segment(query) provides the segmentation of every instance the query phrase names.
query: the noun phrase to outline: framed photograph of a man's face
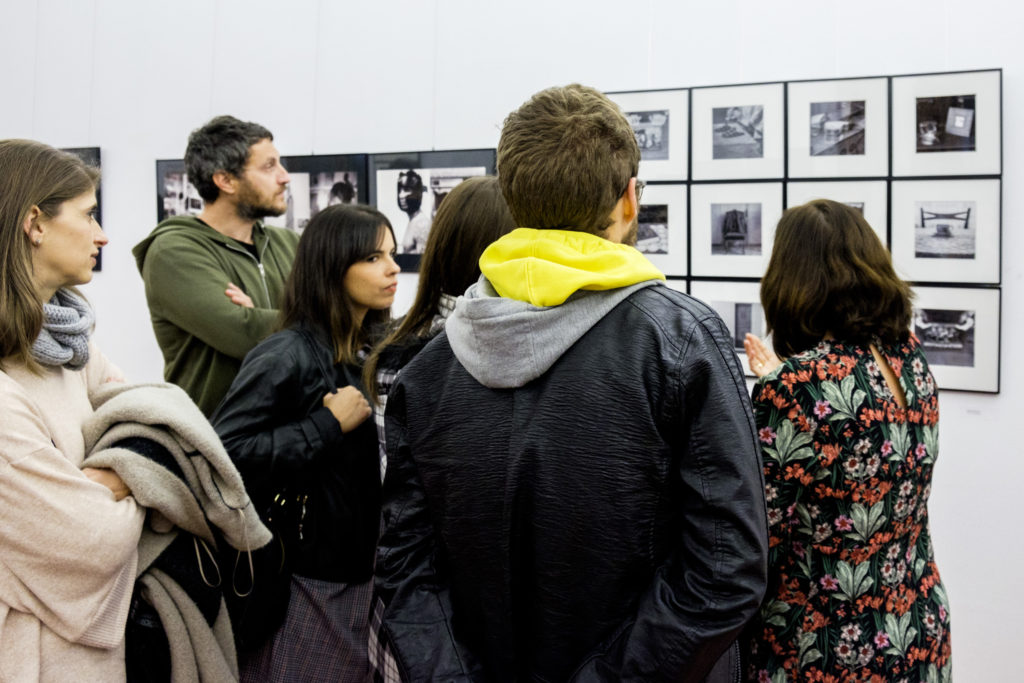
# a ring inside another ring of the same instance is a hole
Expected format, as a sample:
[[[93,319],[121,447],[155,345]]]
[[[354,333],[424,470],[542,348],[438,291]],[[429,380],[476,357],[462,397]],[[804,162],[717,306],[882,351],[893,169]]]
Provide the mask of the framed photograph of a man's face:
[[[969,179],[963,180],[898,181],[892,182],[892,254],[895,266],[902,276],[914,282],[944,282],[994,284],[1000,283],[1001,251],[1001,181],[997,179]]]
[[[367,203],[369,193],[366,180],[367,155],[363,154],[345,155],[283,156],[280,161],[289,173],[290,180],[286,193],[286,209],[283,215],[264,219],[267,224],[302,232],[312,217],[322,209],[335,204],[346,204]]]
[[[887,245],[888,208],[888,195],[887,184],[885,180],[875,181],[842,180],[834,181],[787,182],[786,208],[800,205],[816,199],[828,199],[846,204],[860,212],[879,238],[883,245]]]
[[[69,152],[80,158],[84,163],[101,171],[101,151],[99,147],[83,147],[81,148],[62,148],[62,151]],[[102,226],[103,221],[102,212],[102,184],[96,188],[96,221]],[[96,264],[92,270],[97,272],[102,270],[102,248],[100,248],[96,258]]]
[[[639,209],[636,248],[640,251],[662,272],[667,276],[685,276],[687,272],[687,190],[686,184],[658,184],[648,186],[644,189]]]
[[[762,276],[769,258],[775,226],[782,213],[782,183],[738,183],[734,184],[700,184],[691,186],[691,274],[695,276],[746,277],[758,278]]]
[[[370,155],[369,159],[370,203],[387,216],[394,229],[398,263],[404,270],[417,270],[430,230],[434,215],[448,193],[465,178],[494,174],[495,168],[495,149],[481,149],[477,150],[434,151]]]
[[[743,346],[744,337],[748,332],[764,340],[767,335],[767,327],[760,299],[760,284],[755,282],[713,282],[696,280],[691,283],[690,291],[691,295],[703,301],[716,311],[728,327],[732,340],[734,350],[740,358],[741,364],[747,376],[752,376]]]
[[[911,329],[920,341],[938,386],[945,389],[998,393],[1000,388],[1000,350],[999,343],[1000,321],[1000,289],[933,287],[914,287],[915,296]]]
[[[673,90],[608,93],[608,97],[619,105],[633,129],[641,154],[639,177],[644,180],[686,180],[688,172],[688,121],[689,91],[684,90]]]
[[[166,219],[173,216],[198,216],[204,208],[204,202],[195,187],[189,182],[185,168],[184,159],[156,160],[157,223],[161,222]]]
[[[893,176],[979,175],[1000,174],[1002,169],[1001,94],[1001,70],[896,77],[892,79]]]
[[[788,88],[788,176],[792,178],[888,176],[888,78],[872,78],[789,83]]]
[[[783,83],[761,85],[697,88],[692,90],[692,179],[697,180],[717,180],[759,178],[780,178],[784,176],[783,113]]]

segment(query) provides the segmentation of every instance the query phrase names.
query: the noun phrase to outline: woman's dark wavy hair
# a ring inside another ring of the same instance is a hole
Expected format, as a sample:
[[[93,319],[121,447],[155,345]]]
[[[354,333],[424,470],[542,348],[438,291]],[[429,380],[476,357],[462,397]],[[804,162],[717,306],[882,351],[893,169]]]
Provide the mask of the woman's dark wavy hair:
[[[516,227],[496,177],[485,176],[469,178],[457,185],[445,198],[434,218],[420,265],[418,288],[414,303],[397,328],[381,341],[368,358],[364,366],[364,384],[373,401],[378,399],[375,377],[382,351],[410,343],[427,335],[434,318],[438,313],[442,294],[460,295],[480,277],[479,260],[482,253],[494,241]]]
[[[386,229],[394,237],[392,226],[386,216],[372,207],[361,205],[334,205],[321,210],[310,220],[299,241],[293,266],[285,288],[279,323],[281,329],[300,325],[324,332],[332,344],[336,363],[356,363],[359,349],[372,342],[372,331],[382,328],[390,316],[390,309],[368,311],[357,328],[353,303],[342,283],[348,268],[379,250]]]
[[[909,285],[897,276],[888,251],[859,212],[843,203],[820,199],[787,210],[778,223],[771,258],[761,285],[761,300],[776,353],[784,358],[813,347],[826,336],[855,343],[867,344],[876,338],[888,344],[908,340],[913,296]]]

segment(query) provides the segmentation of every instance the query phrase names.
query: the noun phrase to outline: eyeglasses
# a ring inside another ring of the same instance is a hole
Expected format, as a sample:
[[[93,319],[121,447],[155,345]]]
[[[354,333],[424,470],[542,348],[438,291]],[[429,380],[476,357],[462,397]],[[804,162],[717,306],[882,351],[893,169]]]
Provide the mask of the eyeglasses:
[[[639,205],[642,197],[643,191],[646,186],[646,182],[639,179],[637,179],[635,185],[635,190],[636,200]]]

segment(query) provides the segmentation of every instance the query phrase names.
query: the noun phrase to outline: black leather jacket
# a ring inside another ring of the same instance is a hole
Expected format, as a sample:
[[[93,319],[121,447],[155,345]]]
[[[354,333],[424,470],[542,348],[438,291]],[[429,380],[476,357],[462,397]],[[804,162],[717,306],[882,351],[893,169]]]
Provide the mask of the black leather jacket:
[[[270,336],[248,353],[229,391],[211,419],[226,448],[238,468],[257,508],[263,515],[275,493],[285,487],[308,494],[304,544],[299,557],[293,558],[292,572],[311,578],[334,582],[361,583],[371,579],[379,521],[380,484],[376,431],[370,419],[344,435],[337,421],[322,403],[325,393],[351,384],[361,388],[359,368],[333,364],[333,353],[320,335],[305,330],[287,329]]]
[[[543,375],[515,389],[488,389],[474,380],[454,355],[447,334],[439,335],[405,368],[389,399],[387,417],[388,472],[384,490],[384,533],[378,549],[376,589],[388,606],[382,626],[407,681],[701,681],[714,668],[716,680],[739,680],[738,662],[717,662],[758,607],[765,587],[767,532],[763,482],[754,424],[742,372],[724,324],[707,305],[658,285],[632,293],[564,352]],[[526,349],[531,340],[515,338]]]

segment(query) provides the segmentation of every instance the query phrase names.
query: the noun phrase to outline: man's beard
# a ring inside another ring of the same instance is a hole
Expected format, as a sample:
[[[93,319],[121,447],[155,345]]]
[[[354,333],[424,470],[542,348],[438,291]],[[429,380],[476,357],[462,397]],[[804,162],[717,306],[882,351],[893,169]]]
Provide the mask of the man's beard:
[[[285,213],[287,206],[278,206],[273,203],[273,197],[269,200],[263,197],[247,183],[241,186],[236,207],[237,213],[241,219],[255,221],[270,216],[279,216]]]

